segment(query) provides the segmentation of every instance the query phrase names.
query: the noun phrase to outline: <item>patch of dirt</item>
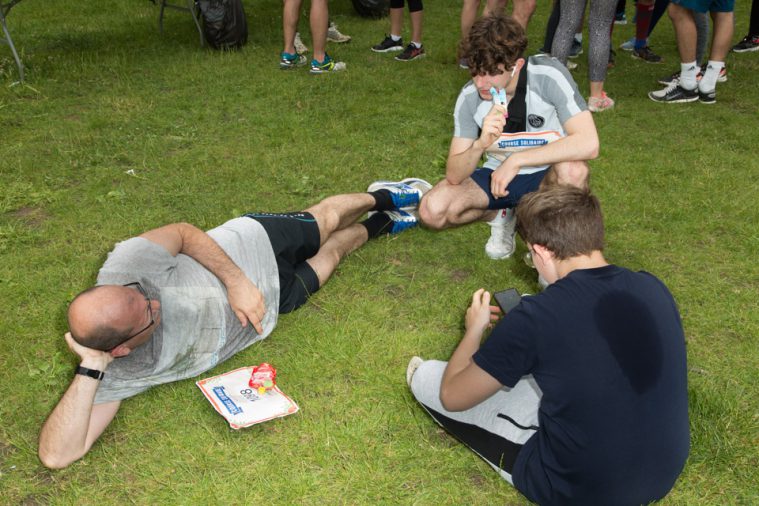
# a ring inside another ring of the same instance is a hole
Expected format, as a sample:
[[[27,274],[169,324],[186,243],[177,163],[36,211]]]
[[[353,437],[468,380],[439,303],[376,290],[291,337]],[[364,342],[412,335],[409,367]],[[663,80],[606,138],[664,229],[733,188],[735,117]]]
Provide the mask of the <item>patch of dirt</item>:
[[[35,227],[39,226],[50,217],[45,210],[39,207],[23,207],[9,213],[12,217],[24,222],[27,226]]]
[[[462,282],[466,280],[470,277],[470,272],[465,270],[460,270],[456,269],[458,270],[454,270],[450,273],[450,277],[452,281],[457,282]]]
[[[482,487],[486,481],[484,477],[480,474],[471,474],[469,478],[472,484],[476,487]]]

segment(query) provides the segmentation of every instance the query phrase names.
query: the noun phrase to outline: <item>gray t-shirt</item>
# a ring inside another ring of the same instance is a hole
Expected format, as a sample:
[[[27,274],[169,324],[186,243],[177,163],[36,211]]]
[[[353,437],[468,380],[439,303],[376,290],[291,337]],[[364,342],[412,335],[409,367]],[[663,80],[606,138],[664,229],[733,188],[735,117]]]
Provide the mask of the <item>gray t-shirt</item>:
[[[150,340],[124,357],[115,359],[108,367],[95,398],[96,404],[129,398],[153,386],[192,377],[206,371],[269,334],[276,325],[279,305],[279,282],[277,265],[268,235],[257,221],[242,216],[207,232],[258,288],[263,295],[266,307],[262,335],[258,335],[252,325],[242,326],[228,303],[225,287],[218,278],[191,257],[181,254],[174,257],[163,247],[144,238],[136,237],[117,244],[98,274],[97,285],[140,282],[150,297],[161,302],[161,319]]]
[[[567,136],[562,125],[573,116],[587,110],[587,104],[579,92],[576,84],[564,66],[556,59],[545,55],[529,57],[527,68],[526,93],[526,132],[556,131],[561,137]],[[481,98],[473,82],[469,81],[460,92],[454,110],[454,137],[473,139],[479,138],[484,118],[492,108],[492,101]],[[484,168],[495,170],[503,162],[489,152]],[[519,174],[527,174],[547,169],[548,165],[535,167],[522,167]]]

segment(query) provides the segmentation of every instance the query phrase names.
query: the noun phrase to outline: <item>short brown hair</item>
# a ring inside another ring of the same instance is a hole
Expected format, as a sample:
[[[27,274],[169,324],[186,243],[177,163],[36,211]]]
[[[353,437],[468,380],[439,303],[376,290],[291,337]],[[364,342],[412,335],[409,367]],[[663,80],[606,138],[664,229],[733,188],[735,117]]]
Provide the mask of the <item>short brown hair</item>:
[[[466,39],[462,40],[460,48],[460,56],[467,60],[471,75],[497,75],[504,71],[497,66],[502,63],[505,70],[511,69],[522,56],[527,46],[527,38],[524,30],[521,25],[512,18],[503,14],[492,14],[478,19],[472,26]]]
[[[587,190],[565,185],[555,185],[526,195],[521,198],[516,212],[518,233],[526,243],[542,245],[553,253],[556,259],[563,260],[572,257],[589,254],[594,251],[602,251],[604,246],[604,231],[603,218],[599,200]]]

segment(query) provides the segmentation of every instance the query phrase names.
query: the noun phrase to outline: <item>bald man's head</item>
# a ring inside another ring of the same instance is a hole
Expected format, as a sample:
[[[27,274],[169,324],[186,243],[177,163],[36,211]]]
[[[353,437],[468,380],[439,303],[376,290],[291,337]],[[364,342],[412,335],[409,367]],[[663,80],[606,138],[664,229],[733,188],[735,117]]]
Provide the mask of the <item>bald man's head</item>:
[[[71,333],[74,339],[83,346],[103,351],[110,351],[130,338],[134,328],[133,313],[131,305],[136,292],[126,287],[113,285],[95,286],[82,292],[71,302],[68,311],[68,320]]]

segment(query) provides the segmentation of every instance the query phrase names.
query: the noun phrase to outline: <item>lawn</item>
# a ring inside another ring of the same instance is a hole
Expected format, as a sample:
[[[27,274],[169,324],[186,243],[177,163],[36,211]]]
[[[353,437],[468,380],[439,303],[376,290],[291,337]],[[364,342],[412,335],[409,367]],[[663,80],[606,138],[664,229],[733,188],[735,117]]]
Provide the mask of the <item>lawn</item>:
[[[0,500],[5,504],[452,504],[527,504],[523,498],[471,452],[441,431],[414,401],[403,379],[410,356],[447,359],[461,336],[464,310],[475,288],[537,290],[535,273],[522,262],[523,244],[509,261],[491,262],[482,250],[489,230],[483,223],[439,233],[421,229],[371,242],[346,260],[330,283],[299,311],[282,317],[272,336],[206,373],[204,377],[268,360],[278,368],[278,383],[302,408],[296,415],[233,432],[214,411],[191,380],[161,386],[125,402],[113,423],[84,459],[61,471],[48,471],[37,460],[38,429],[69,384],[77,360],[64,343],[66,302],[92,282],[113,243],[169,222],[187,221],[207,229],[246,211],[298,211],[330,194],[363,191],[372,180],[416,176],[436,182],[442,175],[452,128],[452,104],[469,75],[455,64],[461,2],[446,0],[425,5],[426,59],[405,64],[367,50],[389,30],[389,21],[358,18],[348,0],[331,2],[331,17],[354,41],[328,50],[349,65],[345,74],[312,76],[304,69],[283,73],[276,64],[281,46],[281,0],[245,1],[250,29],[249,44],[240,52],[220,53],[200,48],[189,14],[167,11],[163,36],[157,30],[158,8],[147,1],[26,0],[14,8],[7,21],[27,69],[26,82],[20,84],[9,48],[0,44],[0,392]],[[646,97],[658,78],[678,68],[672,24],[665,17],[650,42],[667,63],[656,66],[633,60],[620,50],[606,88],[617,108],[596,116],[602,149],[592,166],[592,187],[602,200],[607,224],[607,258],[614,263],[656,274],[669,286],[679,304],[687,338],[692,449],[686,469],[663,504],[759,505],[759,301],[759,229],[757,135],[759,128],[759,52],[728,56],[729,81],[718,86],[717,104],[656,105]],[[549,5],[541,1],[529,30],[531,53],[540,47]],[[738,2],[735,42],[747,31],[749,2]],[[635,32],[630,25],[614,29],[615,47]],[[587,93],[586,61],[574,73],[583,93]],[[300,30],[310,45],[305,11]]]

